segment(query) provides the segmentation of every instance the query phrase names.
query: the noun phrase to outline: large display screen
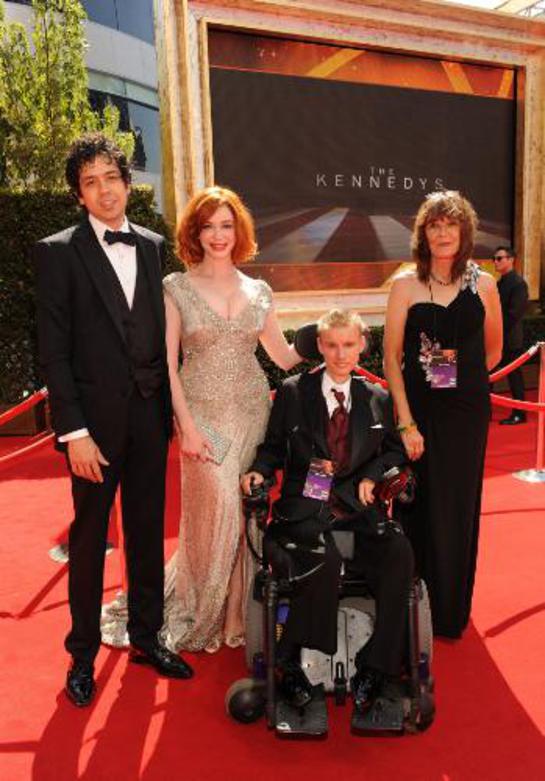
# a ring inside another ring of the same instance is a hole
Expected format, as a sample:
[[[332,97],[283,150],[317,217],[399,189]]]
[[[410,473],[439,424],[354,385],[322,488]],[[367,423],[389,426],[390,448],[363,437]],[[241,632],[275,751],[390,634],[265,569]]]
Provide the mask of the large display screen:
[[[373,285],[381,284],[399,262],[410,259],[410,233],[415,214],[426,193],[443,188],[460,190],[473,202],[480,219],[475,258],[489,258],[497,244],[511,241],[513,225],[515,122],[514,74],[511,70],[290,40],[212,29],[209,38],[214,170],[216,182],[232,187],[243,196],[256,218],[260,265],[378,263],[379,273],[373,276]]]

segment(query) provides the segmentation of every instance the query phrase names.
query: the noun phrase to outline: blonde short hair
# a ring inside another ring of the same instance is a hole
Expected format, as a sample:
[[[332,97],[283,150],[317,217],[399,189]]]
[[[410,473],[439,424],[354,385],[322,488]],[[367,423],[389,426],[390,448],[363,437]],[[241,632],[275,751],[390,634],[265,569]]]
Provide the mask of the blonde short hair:
[[[367,338],[368,333],[368,329],[360,315],[356,312],[349,310],[335,308],[321,316],[317,322],[317,331],[319,336],[325,331],[335,328],[342,328],[355,326],[359,331],[361,335]]]

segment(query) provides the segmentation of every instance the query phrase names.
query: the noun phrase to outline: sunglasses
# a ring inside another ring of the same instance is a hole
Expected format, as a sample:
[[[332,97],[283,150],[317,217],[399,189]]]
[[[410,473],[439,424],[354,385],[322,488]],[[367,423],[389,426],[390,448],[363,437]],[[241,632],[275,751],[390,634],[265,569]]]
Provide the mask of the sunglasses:
[[[507,255],[496,255],[491,259],[495,262],[499,262],[505,259],[509,258],[509,256]]]

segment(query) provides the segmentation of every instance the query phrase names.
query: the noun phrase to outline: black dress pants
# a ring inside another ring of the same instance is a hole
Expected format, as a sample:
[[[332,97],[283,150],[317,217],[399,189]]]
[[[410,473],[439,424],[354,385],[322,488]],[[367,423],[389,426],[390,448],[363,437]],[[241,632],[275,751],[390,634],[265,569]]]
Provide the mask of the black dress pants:
[[[135,390],[128,405],[125,443],[120,455],[111,461],[110,465],[102,468],[104,483],[94,483],[72,475],[72,490],[75,514],[69,533],[69,598],[72,626],[65,642],[66,649],[75,659],[92,663],[101,644],[100,626],[104,565],[109,517],[117,489],[120,484],[128,584],[128,634],[132,644],[145,650],[154,643],[163,621],[164,579],[164,509],[166,462],[168,442],[164,420],[164,410],[161,392],[146,400]]]
[[[290,601],[290,610],[278,648],[279,659],[297,647],[316,649],[331,656],[337,649],[337,622],[338,596],[342,559],[336,547],[328,524],[318,519],[305,519],[304,521],[272,523],[267,530],[263,548],[273,569],[282,577],[307,575],[298,581]],[[364,577],[376,601],[376,622],[372,638],[358,653],[356,661],[358,666],[369,666],[390,675],[398,675],[401,669],[407,635],[408,598],[412,580],[414,565],[412,549],[406,537],[390,528],[383,536],[376,533],[376,518],[369,511],[353,517],[350,524],[343,524],[344,529],[355,530],[356,541],[354,558],[346,564],[350,574]],[[290,542],[302,547],[290,549]]]
[[[521,367],[506,375],[511,393],[513,399],[523,401],[525,398],[525,393],[522,369]],[[513,361],[521,355],[523,351],[522,349],[508,349],[504,351],[500,365],[501,366],[507,365]],[[518,410],[516,412],[521,413]]]

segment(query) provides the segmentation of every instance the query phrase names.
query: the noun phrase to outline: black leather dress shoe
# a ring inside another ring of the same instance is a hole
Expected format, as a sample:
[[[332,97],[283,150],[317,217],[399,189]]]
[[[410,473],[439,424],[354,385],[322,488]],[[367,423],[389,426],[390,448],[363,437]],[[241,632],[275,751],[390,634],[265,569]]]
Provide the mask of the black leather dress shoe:
[[[67,696],[73,704],[79,707],[84,707],[90,704],[95,694],[96,688],[93,674],[94,670],[92,665],[86,662],[79,661],[75,660],[67,675],[65,690]]]
[[[153,666],[161,675],[172,678],[188,679],[192,677],[194,673],[191,667],[178,655],[172,652],[162,645],[158,643],[148,649],[143,649],[132,647],[130,653],[130,661],[139,664],[147,664]]]
[[[313,687],[298,662],[294,661],[288,661],[280,664],[277,669],[278,675],[278,686],[279,692],[285,701],[294,708],[303,708],[312,700],[313,694]]]
[[[362,711],[368,708],[379,693],[384,682],[384,674],[371,668],[364,667],[355,674],[351,679],[351,688],[355,707],[358,711]]]
[[[499,423],[501,425],[517,425],[526,423],[526,414],[513,414],[507,418],[500,420]]]

